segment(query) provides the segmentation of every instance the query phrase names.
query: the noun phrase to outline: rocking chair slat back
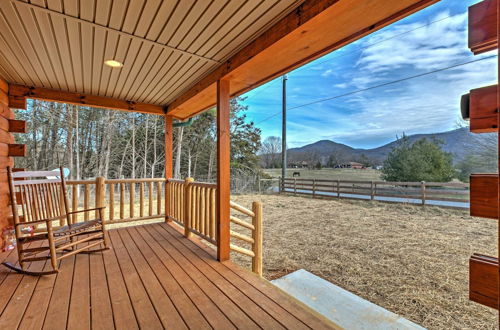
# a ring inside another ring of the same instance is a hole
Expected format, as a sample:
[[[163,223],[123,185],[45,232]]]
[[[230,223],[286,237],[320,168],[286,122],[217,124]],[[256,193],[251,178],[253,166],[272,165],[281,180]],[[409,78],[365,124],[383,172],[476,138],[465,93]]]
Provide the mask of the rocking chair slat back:
[[[8,171],[12,194],[10,196],[15,196],[12,200],[14,223],[17,224],[49,219],[61,216],[60,225],[63,226],[66,220],[66,215],[69,211],[65,202],[66,196],[64,177],[62,169],[59,171],[44,171],[12,172],[9,167]]]

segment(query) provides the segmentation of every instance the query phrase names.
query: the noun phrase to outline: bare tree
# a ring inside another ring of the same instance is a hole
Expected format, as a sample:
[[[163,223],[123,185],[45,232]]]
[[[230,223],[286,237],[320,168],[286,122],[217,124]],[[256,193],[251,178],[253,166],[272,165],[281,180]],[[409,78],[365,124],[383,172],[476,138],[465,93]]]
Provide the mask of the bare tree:
[[[270,136],[265,139],[262,143],[261,149],[260,151],[261,155],[261,159],[265,168],[276,168],[281,167],[280,154],[282,149],[282,145],[281,138],[274,136]]]

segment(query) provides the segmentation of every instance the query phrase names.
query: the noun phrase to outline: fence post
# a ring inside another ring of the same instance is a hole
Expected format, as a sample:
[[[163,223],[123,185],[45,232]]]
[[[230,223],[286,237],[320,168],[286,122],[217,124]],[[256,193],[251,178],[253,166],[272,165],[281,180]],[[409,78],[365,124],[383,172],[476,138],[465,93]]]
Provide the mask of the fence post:
[[[340,198],[340,180],[336,180],[337,188],[337,197]]]
[[[371,200],[373,201],[375,196],[374,185],[375,187],[374,182],[375,181],[371,181]]]
[[[284,181],[282,177],[279,177],[279,193],[282,193],[283,191],[283,187]]]
[[[316,181],[317,180],[313,179],[313,198],[315,198],[316,192]]]
[[[263,230],[262,227],[262,204],[259,202],[252,202],[252,210],[255,216],[252,218],[252,222],[254,229],[252,232],[252,237],[254,241],[252,245],[252,249],[255,255],[252,259],[252,271],[262,277],[262,246],[263,242],[262,235]]]
[[[426,183],[427,182],[423,181],[421,183],[421,201],[422,205],[425,205],[426,197]]]
[[[105,206],[105,178],[103,177],[99,177],[97,178],[96,179],[96,185],[95,196],[96,200],[95,202],[96,208],[103,207]],[[98,209],[100,210],[96,210],[96,216],[98,216],[101,220],[105,220],[103,218],[104,214],[102,209]]]
[[[297,187],[296,182],[297,184],[297,180],[298,179],[294,178],[294,195],[298,194],[297,193]]]
[[[195,179],[189,177],[185,179],[184,192],[183,190],[184,196],[183,200],[184,202],[184,219],[181,220],[184,224],[184,234],[186,238],[190,238],[192,234],[190,230],[191,228],[191,216],[190,212],[191,208],[191,184],[194,180]],[[182,219],[177,219],[180,220]]]

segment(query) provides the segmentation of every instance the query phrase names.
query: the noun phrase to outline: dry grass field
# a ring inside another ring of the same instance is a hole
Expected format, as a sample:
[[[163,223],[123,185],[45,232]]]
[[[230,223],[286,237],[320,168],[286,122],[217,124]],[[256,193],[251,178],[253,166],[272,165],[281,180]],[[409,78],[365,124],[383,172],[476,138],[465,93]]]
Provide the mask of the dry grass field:
[[[313,199],[309,198],[278,195],[244,195],[231,197],[234,201],[248,207],[255,200],[261,200],[264,204],[264,276],[270,280],[301,268],[308,270],[368,300],[430,329],[496,329],[496,311],[468,301],[468,258],[473,252],[496,255],[497,227],[495,221],[469,217],[467,212],[440,208],[362,201]],[[234,254],[232,259],[248,267],[248,259]]]
[[[371,169],[339,169],[325,168],[320,170],[298,169],[287,169],[287,177],[292,175],[294,171],[295,172],[300,172],[300,178],[305,179],[313,179],[344,180],[375,181],[381,180],[380,178],[381,172],[377,170]],[[281,176],[281,169],[265,169],[264,172],[274,178],[277,178]]]

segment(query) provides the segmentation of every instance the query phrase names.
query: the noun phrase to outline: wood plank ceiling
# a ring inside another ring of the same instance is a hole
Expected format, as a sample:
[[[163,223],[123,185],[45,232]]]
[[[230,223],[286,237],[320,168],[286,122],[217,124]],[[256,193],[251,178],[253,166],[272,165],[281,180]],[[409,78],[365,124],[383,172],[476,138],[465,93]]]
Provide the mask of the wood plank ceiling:
[[[178,96],[303,2],[291,0],[216,0],[210,1],[178,0],[0,0],[0,75],[10,83],[104,96],[159,105],[168,104]],[[121,69],[114,69],[104,65],[104,60],[115,59],[125,64]]]

